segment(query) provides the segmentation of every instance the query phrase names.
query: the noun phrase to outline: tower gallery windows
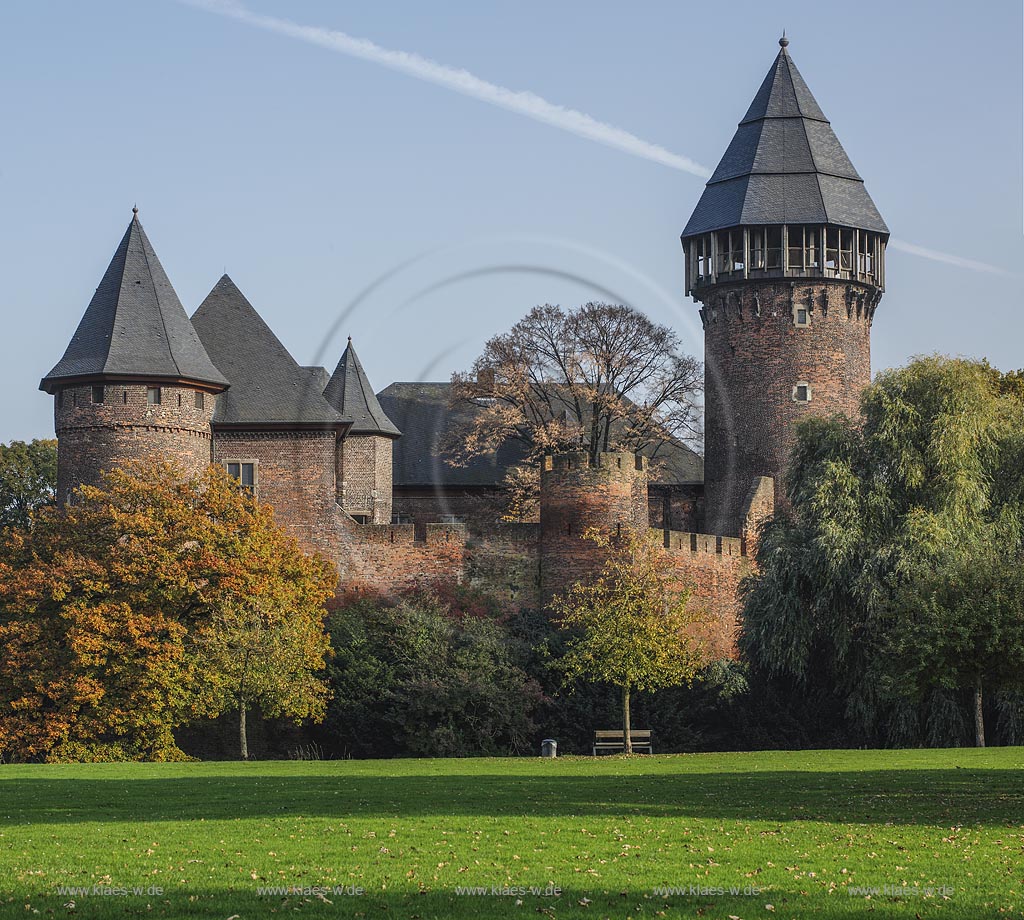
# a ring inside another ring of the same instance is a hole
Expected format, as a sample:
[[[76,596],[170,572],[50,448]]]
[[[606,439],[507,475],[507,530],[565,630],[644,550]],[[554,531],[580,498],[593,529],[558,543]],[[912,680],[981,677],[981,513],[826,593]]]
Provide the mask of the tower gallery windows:
[[[805,224],[740,227],[706,233],[686,240],[688,290],[722,282],[764,278],[830,278],[868,283],[879,286],[884,284],[881,268],[885,242],[879,233],[853,228]]]

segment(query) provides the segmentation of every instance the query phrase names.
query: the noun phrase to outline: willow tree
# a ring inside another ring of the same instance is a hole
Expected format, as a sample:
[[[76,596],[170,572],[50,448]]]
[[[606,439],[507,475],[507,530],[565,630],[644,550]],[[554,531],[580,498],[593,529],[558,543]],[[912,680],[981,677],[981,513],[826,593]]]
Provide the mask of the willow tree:
[[[689,604],[689,592],[673,580],[665,555],[646,533],[627,531],[616,539],[592,527],[583,536],[606,552],[606,561],[595,578],[575,583],[566,593],[554,599],[552,606],[560,626],[571,634],[560,664],[570,682],[608,683],[621,691],[624,751],[632,754],[630,706],[633,691],[653,691],[690,682],[708,661],[704,646],[697,636],[697,627],[706,620],[703,613]]]
[[[890,742],[917,740],[947,741],[938,727],[917,724],[929,706],[967,698],[976,744],[985,744],[984,693],[1011,691],[1024,685],[1024,539],[1024,408],[1018,374],[1001,375],[984,363],[930,356],[879,376],[863,395],[861,424],[847,418],[809,419],[799,427],[786,488],[791,507],[766,526],[758,550],[759,574],[746,581],[741,649],[757,664],[804,687],[829,688],[844,700],[848,717],[867,731],[885,719]]]

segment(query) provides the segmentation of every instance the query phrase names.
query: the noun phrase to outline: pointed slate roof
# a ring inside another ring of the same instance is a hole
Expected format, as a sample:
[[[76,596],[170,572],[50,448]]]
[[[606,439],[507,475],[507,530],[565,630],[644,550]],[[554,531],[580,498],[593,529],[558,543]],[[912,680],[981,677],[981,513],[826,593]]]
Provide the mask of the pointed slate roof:
[[[787,51],[788,40],[783,38],[778,56],[766,76],[682,234],[683,238],[733,226],[795,223],[834,224],[889,234],[888,230],[861,179]]]
[[[323,398],[317,375],[299,365],[230,278],[224,274],[192,317],[194,327],[213,361],[231,382],[231,388],[217,400],[213,424],[232,427],[338,428],[344,420]]]
[[[381,407],[349,338],[347,346],[324,392],[325,399],[346,419],[353,422],[349,434],[375,434],[399,438],[401,433]]]
[[[40,389],[53,393],[61,382],[72,380],[135,377],[150,379],[177,379],[224,388],[228,382],[211,360],[175,292],[137,216],[137,208],[134,215],[63,357],[40,383]]]

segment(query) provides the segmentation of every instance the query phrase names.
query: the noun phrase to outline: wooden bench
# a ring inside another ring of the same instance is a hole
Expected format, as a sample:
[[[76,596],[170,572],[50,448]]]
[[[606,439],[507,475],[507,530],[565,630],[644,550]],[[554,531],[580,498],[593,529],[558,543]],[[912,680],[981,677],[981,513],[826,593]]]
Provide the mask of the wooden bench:
[[[595,734],[593,745],[593,755],[597,756],[599,751],[614,752],[621,752],[625,751],[624,734],[623,730],[597,730]],[[653,755],[653,749],[650,730],[630,730],[631,745],[634,753],[643,752]]]

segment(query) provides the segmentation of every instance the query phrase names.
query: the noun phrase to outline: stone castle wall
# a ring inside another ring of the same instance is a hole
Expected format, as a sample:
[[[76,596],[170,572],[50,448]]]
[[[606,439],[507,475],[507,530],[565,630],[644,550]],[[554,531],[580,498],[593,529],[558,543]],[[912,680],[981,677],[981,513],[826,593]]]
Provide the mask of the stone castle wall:
[[[337,454],[337,499],[350,514],[366,515],[368,524],[390,524],[392,519],[392,465],[393,439],[378,435],[352,435],[339,442]]]

